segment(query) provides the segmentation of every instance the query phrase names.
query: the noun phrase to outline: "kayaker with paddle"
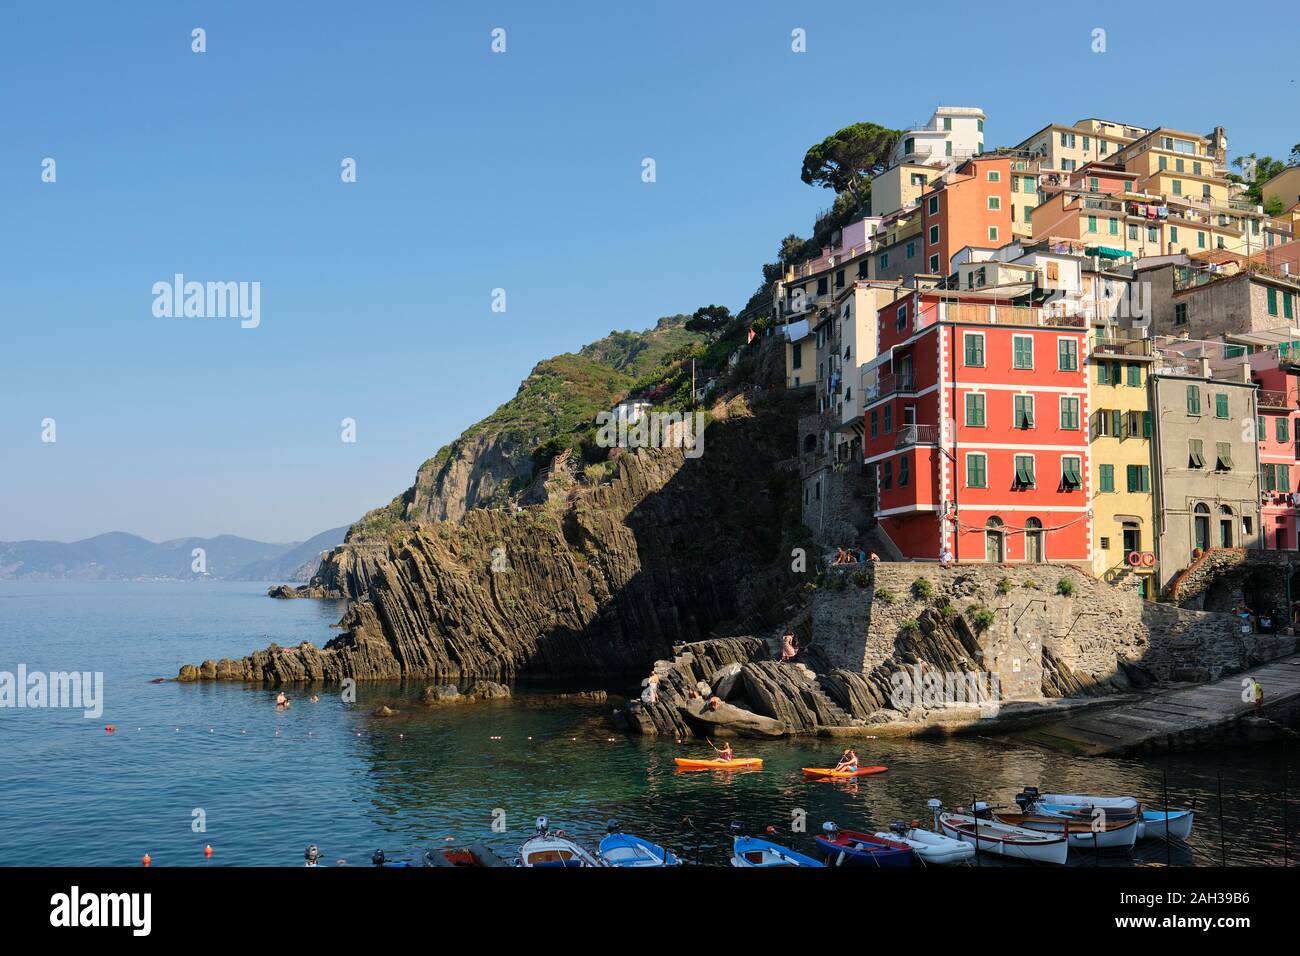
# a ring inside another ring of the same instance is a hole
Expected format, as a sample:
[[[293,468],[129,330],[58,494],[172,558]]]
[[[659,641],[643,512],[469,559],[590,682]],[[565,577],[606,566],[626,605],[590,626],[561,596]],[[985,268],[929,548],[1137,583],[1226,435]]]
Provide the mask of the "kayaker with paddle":
[[[859,768],[859,758],[855,751],[851,748],[845,750],[845,752],[835,768],[835,772],[844,772],[855,773]]]
[[[712,741],[708,740],[709,744],[719,756],[719,758],[725,761],[730,761],[734,759],[734,753],[729,742],[725,741],[721,749],[713,745]]]

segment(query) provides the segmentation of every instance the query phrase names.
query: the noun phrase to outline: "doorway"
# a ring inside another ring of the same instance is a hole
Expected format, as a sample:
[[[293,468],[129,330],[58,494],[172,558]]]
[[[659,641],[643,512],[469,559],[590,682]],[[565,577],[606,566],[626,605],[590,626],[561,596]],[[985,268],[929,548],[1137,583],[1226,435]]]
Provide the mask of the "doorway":
[[[1041,520],[1034,517],[1027,519],[1025,532],[1026,544],[1026,561],[1034,563],[1041,563],[1045,560],[1044,549],[1043,526]]]
[[[1002,563],[1006,561],[1005,546],[1006,534],[1004,524],[997,516],[989,518],[986,524],[986,561],[993,563]]]

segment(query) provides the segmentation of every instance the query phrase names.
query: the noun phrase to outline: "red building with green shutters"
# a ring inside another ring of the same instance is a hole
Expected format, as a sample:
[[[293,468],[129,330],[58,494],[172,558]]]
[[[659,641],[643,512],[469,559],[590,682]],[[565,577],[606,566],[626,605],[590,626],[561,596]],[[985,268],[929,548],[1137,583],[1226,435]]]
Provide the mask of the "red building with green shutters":
[[[878,356],[864,370],[864,460],[876,473],[876,514],[880,527],[906,557],[921,560],[953,559],[962,562],[1087,562],[1091,555],[1087,325],[1082,317],[1053,317],[997,293],[918,289],[881,309],[878,314]]]

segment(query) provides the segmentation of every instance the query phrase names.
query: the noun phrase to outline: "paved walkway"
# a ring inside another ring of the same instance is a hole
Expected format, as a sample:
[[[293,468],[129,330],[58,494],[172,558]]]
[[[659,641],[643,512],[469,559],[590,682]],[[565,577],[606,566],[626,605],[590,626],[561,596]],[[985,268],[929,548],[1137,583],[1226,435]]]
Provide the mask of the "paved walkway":
[[[1092,756],[1129,752],[1159,745],[1172,736],[1190,735],[1232,722],[1253,712],[1253,704],[1242,700],[1244,679],[1255,677],[1264,689],[1264,715],[1295,703],[1300,697],[1300,655],[1292,655],[1218,681],[1166,692],[1108,710],[1087,713],[1021,734],[1024,740],[1052,749]]]

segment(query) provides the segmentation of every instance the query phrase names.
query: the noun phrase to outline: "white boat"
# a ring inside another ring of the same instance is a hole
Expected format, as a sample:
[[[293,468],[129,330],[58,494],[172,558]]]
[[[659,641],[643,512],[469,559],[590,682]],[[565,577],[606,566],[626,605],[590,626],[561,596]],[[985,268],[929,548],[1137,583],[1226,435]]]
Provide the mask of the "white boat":
[[[1044,793],[1035,795],[1035,801],[1039,803],[1084,808],[1100,807],[1109,810],[1120,810],[1137,811],[1139,804],[1136,798],[1128,796],[1109,796],[1078,794],[1054,794]],[[1026,788],[1026,792],[1032,792],[1030,788]]]
[[[563,829],[550,834],[547,817],[539,817],[536,822],[537,834],[522,845],[519,851],[519,864],[524,867],[555,868],[599,867],[606,865],[581,846],[565,837]]]
[[[1169,809],[1168,814],[1160,810],[1142,810],[1138,819],[1139,839],[1163,839],[1170,838],[1184,841],[1188,839],[1193,827],[1194,811]]]
[[[874,836],[903,843],[911,847],[915,856],[927,865],[957,865],[965,863],[972,859],[976,852],[974,846],[936,832],[911,826],[902,821],[892,821],[889,832],[877,831]],[[939,800],[930,800],[932,810],[939,809]]]
[[[962,813],[945,811],[938,814],[941,831],[948,837],[970,844],[979,851],[1017,860],[1063,865],[1068,857],[1069,844],[1064,833],[1048,833],[1000,823]]]

